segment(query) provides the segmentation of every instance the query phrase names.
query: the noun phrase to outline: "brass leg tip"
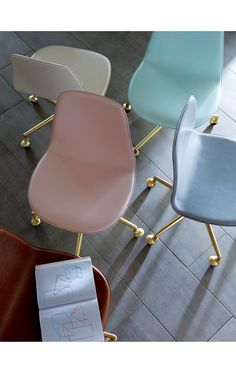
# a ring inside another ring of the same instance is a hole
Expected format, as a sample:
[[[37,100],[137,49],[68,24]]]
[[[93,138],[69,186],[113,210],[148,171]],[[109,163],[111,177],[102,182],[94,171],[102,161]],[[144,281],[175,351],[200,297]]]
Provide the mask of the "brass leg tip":
[[[219,120],[219,116],[215,115],[216,116],[212,116],[210,120],[210,124],[212,125],[216,125],[217,124]]]
[[[41,221],[41,220],[38,214],[37,214],[33,212],[32,211],[31,218],[31,224],[36,227],[36,226],[40,225]]]
[[[149,234],[151,235],[147,235],[146,240],[149,245],[154,245],[156,243],[157,239],[156,240],[154,234]]]
[[[29,137],[23,137],[23,140],[21,142],[21,147],[26,148],[28,148],[30,144],[30,142]]]
[[[134,231],[134,237],[139,238],[143,236],[144,234],[144,230],[141,228],[136,228]]]
[[[134,154],[136,158],[140,153],[140,151],[139,150],[134,148]]]
[[[127,113],[131,111],[131,106],[129,102],[127,101],[123,103],[123,107],[126,112]]]
[[[154,178],[150,178],[146,179],[146,181],[147,187],[152,188],[156,186],[158,182],[159,181],[155,181]]]
[[[33,103],[37,103],[38,102],[38,98],[34,95],[31,95],[27,98],[29,98],[29,102],[30,101]]]
[[[208,260],[209,260],[209,262],[212,267],[216,267],[219,266],[219,265],[221,261],[221,259],[220,259],[216,256],[210,256]]]

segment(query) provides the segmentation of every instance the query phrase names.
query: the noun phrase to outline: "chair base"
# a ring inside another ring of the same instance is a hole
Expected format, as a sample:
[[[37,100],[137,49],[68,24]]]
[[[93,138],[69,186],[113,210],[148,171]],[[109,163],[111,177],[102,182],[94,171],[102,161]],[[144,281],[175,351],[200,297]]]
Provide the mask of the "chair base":
[[[30,145],[30,141],[29,137],[24,137],[23,135],[23,138],[20,144],[22,148],[28,148]]]
[[[30,129],[23,133],[23,140],[21,141],[21,145],[24,149],[25,148],[29,147],[30,143],[29,136],[43,127],[48,124],[52,122],[54,118],[54,114],[52,114],[52,115],[45,119],[41,122],[37,124]]]
[[[211,266],[214,267],[220,266],[219,265],[221,261],[221,259],[220,259],[216,256],[210,256],[208,259]]]
[[[123,107],[126,112],[127,113],[131,111],[131,105],[128,100],[124,102],[122,106],[123,106]]]
[[[172,184],[165,180],[157,176],[152,177],[154,178],[148,178],[146,179],[146,183],[147,187],[151,188],[155,187],[158,183],[158,182],[165,186],[169,189],[173,189],[173,188]]]
[[[211,117],[210,120],[210,125],[214,125],[218,124],[219,118],[219,116],[217,115],[215,115]]]
[[[30,95],[28,98],[30,102],[35,103],[39,102],[38,101],[38,97],[34,95]]]
[[[33,225],[35,227],[39,226],[41,224],[41,220],[38,214],[33,211],[32,210],[31,217],[31,225]]]

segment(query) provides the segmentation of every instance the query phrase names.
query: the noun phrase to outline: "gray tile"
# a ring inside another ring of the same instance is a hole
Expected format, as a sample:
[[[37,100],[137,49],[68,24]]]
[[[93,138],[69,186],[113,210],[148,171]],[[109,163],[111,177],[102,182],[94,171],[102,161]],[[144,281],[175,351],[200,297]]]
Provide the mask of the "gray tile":
[[[230,32],[225,32],[224,35],[224,62],[226,66],[236,73],[236,32],[234,31]]]
[[[119,340],[126,341],[154,341],[161,342],[168,341],[173,341],[173,339],[170,335],[161,325],[151,313],[143,306],[141,306],[136,309],[132,313],[129,317],[116,328],[112,331],[119,336]]]
[[[0,95],[0,115],[4,112],[5,112],[22,101],[22,97],[18,94],[6,80],[0,75],[0,91],[5,93]]]
[[[236,121],[236,109],[235,105],[236,95],[236,75],[233,71],[226,67],[224,69],[222,81],[222,90],[221,97],[219,105],[219,108],[223,111],[234,120]]]
[[[216,135],[220,135],[231,138],[236,139],[236,122],[221,110],[218,110],[215,114],[220,116],[219,121],[217,125],[212,126],[212,125],[207,127],[207,129],[203,132]]]
[[[236,340],[236,320],[235,318],[231,318],[214,336],[210,339],[210,341],[217,342],[235,342]]]
[[[175,339],[179,341],[207,341],[230,319],[231,315],[217,300],[179,261],[161,242],[158,250],[143,248],[141,251],[137,250],[126,260],[125,264],[119,272],[120,276],[131,289]]]
[[[0,158],[6,154],[7,152],[8,154],[8,150],[2,141],[0,141]]]
[[[48,125],[38,131],[30,137],[31,141],[31,148],[23,149],[20,145],[22,138],[22,133],[51,114],[54,110],[54,106],[42,100],[40,105],[36,105],[24,101],[10,110],[0,116],[0,140],[6,145],[9,150],[18,160],[24,167],[31,174],[47,148],[50,139],[51,127]]]
[[[130,76],[130,74],[134,72],[140,63],[144,54],[146,47],[142,44],[138,43],[134,43],[134,38],[132,38],[130,34],[127,39],[127,34],[124,32],[73,32],[73,35],[89,47],[90,49],[103,54],[111,61],[113,71],[117,72],[122,78],[126,78]]]
[[[71,32],[57,31],[56,32],[52,31],[36,31],[38,32],[32,31],[28,31],[26,32],[17,32],[18,35],[35,51],[43,47],[50,45],[64,45],[73,47],[84,48],[86,49],[84,44],[74,37]]]
[[[229,226],[225,227],[227,226],[222,226],[222,228],[235,242],[236,240],[236,227],[231,227]]]
[[[0,62],[0,70],[4,67],[8,65],[10,62],[10,55],[13,53],[23,54],[24,55],[28,53],[32,50],[15,32],[0,32],[0,43],[1,47]]]
[[[194,274],[211,292],[229,311],[232,315],[236,316],[236,286],[235,282],[236,270],[236,243],[230,239],[226,234],[218,241],[220,249],[222,253],[223,259],[219,267],[213,268],[209,267],[208,261],[208,257],[213,254],[212,248],[206,252],[197,260],[190,266],[190,269]]]
[[[0,158],[0,196],[1,194],[0,202],[0,225],[12,230],[14,233],[18,234],[33,244],[38,245],[48,245],[48,237],[44,228],[40,226],[38,230],[31,226],[30,221],[30,210],[27,196],[29,180],[29,175],[19,163],[11,154],[8,153]]]

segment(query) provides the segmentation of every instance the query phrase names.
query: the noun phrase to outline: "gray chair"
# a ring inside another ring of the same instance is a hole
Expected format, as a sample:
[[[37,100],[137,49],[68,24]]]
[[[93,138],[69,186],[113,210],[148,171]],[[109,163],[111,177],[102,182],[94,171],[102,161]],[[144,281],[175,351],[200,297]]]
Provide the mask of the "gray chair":
[[[174,177],[173,186],[169,183],[156,176],[147,180],[148,187],[153,187],[159,182],[172,189],[171,204],[174,210],[179,214],[173,221],[157,232],[147,236],[147,241],[150,245],[154,244],[163,233],[186,217],[196,221],[205,223],[213,246],[217,256],[210,256],[209,259],[211,266],[218,266],[222,259],[218,244],[211,225],[236,226],[236,170],[235,166],[236,146],[236,140],[217,135],[202,133],[195,130],[196,114],[197,110],[195,97],[191,96],[187,102],[181,114],[177,125],[173,145],[173,163]]]

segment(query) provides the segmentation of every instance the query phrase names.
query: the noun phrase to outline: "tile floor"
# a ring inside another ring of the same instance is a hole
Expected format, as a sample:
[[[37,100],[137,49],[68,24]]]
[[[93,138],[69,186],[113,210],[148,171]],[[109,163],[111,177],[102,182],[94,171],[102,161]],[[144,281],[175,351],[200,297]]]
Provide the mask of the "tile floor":
[[[209,267],[207,258],[213,250],[204,225],[186,219],[173,229],[162,236],[158,244],[150,248],[146,245],[145,237],[137,240],[132,238],[130,231],[125,227],[119,224],[101,234],[86,235],[82,249],[82,255],[90,255],[94,264],[105,273],[110,283],[112,291],[112,307],[107,329],[117,334],[120,341],[236,341],[236,228],[217,227],[215,231],[223,254],[223,261],[220,267],[213,269]],[[149,32],[0,32],[0,209],[0,225],[5,226],[34,244],[45,247],[74,252],[76,235],[55,228],[44,223],[36,229],[30,225],[30,210],[27,198],[27,188],[33,170],[46,149],[50,138],[50,125],[31,137],[31,149],[25,150],[20,147],[21,133],[53,112],[53,106],[41,98],[37,106],[27,101],[27,96],[16,92],[12,85],[12,75],[10,63],[10,53],[30,55],[39,48],[50,44],[65,45],[89,49],[103,53],[109,58],[112,64],[112,76],[107,95],[121,103],[126,99],[129,80],[142,59],[150,34]],[[145,178],[155,174],[172,179],[171,149],[174,131],[165,129],[143,148],[137,160],[137,185],[126,216],[145,229],[146,233],[157,230],[169,221],[175,214],[169,205],[170,193],[164,186],[148,191],[145,186]],[[226,32],[225,37],[225,62],[223,78],[222,97],[219,105],[220,123],[216,126],[206,130],[236,138],[236,32]],[[130,127],[134,144],[153,127],[131,112],[129,115]]]

